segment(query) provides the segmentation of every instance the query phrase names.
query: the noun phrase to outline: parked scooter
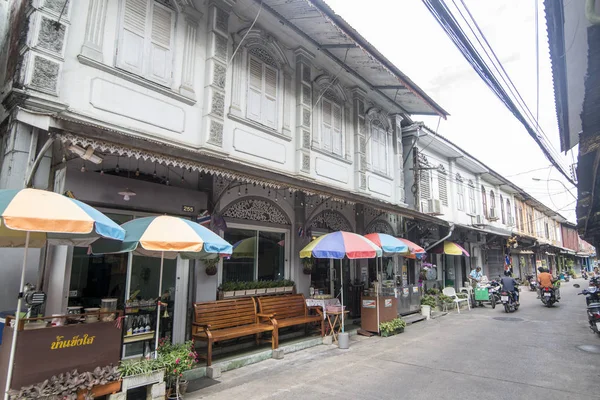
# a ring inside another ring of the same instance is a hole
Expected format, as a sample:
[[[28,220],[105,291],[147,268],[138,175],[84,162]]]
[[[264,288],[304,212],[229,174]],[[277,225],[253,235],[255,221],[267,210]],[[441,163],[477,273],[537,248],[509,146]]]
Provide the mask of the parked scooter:
[[[516,301],[515,295],[513,292],[503,291],[500,294],[502,304],[503,304],[505,312],[508,313],[518,310],[519,306]]]
[[[529,284],[530,291],[537,291],[538,287],[538,283],[536,277],[532,275],[528,275],[527,277]]]
[[[583,290],[580,294],[586,295],[586,299],[588,319],[589,325],[591,330],[595,333],[600,335],[600,288],[593,287]]]
[[[548,288],[546,287],[541,289],[541,300],[544,305],[548,307],[552,307],[555,302],[557,302],[556,294],[554,288]]]

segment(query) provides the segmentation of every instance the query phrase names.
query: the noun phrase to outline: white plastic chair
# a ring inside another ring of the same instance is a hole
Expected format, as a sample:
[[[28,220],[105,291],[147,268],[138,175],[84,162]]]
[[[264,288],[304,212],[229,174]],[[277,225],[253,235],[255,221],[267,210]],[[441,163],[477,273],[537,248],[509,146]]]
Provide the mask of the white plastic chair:
[[[470,303],[468,299],[468,298],[463,299],[458,297],[454,288],[452,287],[447,287],[443,289],[442,293],[447,296],[453,299],[453,301],[456,305],[457,309],[457,311],[460,315],[460,303],[463,302],[467,302],[468,308],[470,311]]]

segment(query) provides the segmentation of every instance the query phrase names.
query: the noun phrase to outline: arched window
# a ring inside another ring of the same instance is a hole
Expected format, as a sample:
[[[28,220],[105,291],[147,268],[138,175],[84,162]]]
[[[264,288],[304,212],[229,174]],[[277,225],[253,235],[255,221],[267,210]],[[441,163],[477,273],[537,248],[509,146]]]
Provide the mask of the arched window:
[[[255,121],[272,128],[277,128],[277,112],[279,71],[276,63],[267,51],[259,47],[252,47],[248,52],[248,80],[247,117]]]
[[[475,187],[472,180],[469,180],[468,184],[469,188],[469,203],[470,213],[473,215],[477,214],[476,213],[476,204],[475,191]]]
[[[461,211],[465,211],[465,192],[464,183],[463,179],[460,174],[456,174],[457,190],[457,209]]]
[[[513,219],[512,216],[511,204],[509,199],[506,199],[507,220],[507,224],[510,226],[514,225]]]
[[[487,218],[488,218],[488,207],[487,196],[486,191],[483,185],[481,186],[482,200],[483,215]]]
[[[501,220],[502,224],[506,224],[505,215],[505,209],[502,195],[499,196],[500,201],[501,213]]]

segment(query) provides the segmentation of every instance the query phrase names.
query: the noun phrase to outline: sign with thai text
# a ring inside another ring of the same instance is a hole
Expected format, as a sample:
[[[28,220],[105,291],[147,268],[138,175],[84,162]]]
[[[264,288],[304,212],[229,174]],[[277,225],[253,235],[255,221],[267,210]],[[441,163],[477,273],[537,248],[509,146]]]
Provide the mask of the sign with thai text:
[[[392,307],[392,299],[385,299],[385,303],[384,304],[386,305],[383,305],[387,308],[388,307]]]
[[[365,308],[376,308],[376,301],[374,300],[362,300],[362,307]]]

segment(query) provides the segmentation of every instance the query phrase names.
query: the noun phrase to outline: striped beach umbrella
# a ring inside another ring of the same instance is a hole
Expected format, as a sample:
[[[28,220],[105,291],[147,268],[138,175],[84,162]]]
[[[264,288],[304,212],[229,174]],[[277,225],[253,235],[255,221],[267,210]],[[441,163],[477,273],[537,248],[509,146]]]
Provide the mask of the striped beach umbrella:
[[[368,239],[355,233],[338,231],[318,237],[300,251],[300,258],[307,258],[311,257],[318,258],[341,259],[345,258],[354,259],[359,259],[381,257],[383,253],[379,247]],[[344,305],[343,286],[343,270],[340,260],[341,302],[342,306]],[[341,321],[343,333],[345,331],[344,324],[344,312],[342,312]]]
[[[93,254],[109,254],[133,252],[142,255],[161,258],[160,267],[158,297],[162,296],[162,281],[165,258],[175,259],[178,255],[184,258],[196,258],[200,259],[213,258],[221,256],[228,256],[232,254],[232,245],[207,228],[195,222],[181,218],[165,215],[161,216],[146,217],[132,220],[121,225],[126,232],[124,240],[120,242],[105,240],[99,240],[92,244],[91,249]],[[156,348],[158,348],[160,321],[160,313],[161,305],[159,300],[157,307]]]
[[[388,234],[380,233],[371,233],[364,236],[365,237],[382,249],[384,253],[389,254],[406,254],[410,253],[408,245],[404,242]]]
[[[25,282],[25,269],[27,262],[28,247],[41,247],[48,241],[57,244],[63,244],[85,246],[100,237],[118,241],[125,237],[125,231],[101,212],[79,201],[54,192],[27,188],[18,190],[0,190],[0,247],[25,247],[21,274],[19,292],[23,294]],[[4,398],[8,400],[8,391],[11,385],[15,352],[17,342],[22,303],[23,299],[20,295],[18,300],[7,374],[6,379],[6,392]]]

